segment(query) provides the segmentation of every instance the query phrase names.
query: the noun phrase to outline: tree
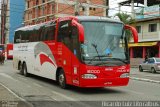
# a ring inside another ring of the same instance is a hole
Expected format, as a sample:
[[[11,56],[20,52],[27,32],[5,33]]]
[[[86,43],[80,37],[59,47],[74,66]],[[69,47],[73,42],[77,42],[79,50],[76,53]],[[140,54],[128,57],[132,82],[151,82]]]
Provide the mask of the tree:
[[[130,24],[135,22],[135,21],[131,16],[131,15],[124,13],[117,13],[117,15],[116,13],[114,17],[118,17],[120,21],[121,21],[125,24]],[[132,36],[131,37],[131,32],[128,30],[126,30],[126,35],[128,42],[130,40]]]

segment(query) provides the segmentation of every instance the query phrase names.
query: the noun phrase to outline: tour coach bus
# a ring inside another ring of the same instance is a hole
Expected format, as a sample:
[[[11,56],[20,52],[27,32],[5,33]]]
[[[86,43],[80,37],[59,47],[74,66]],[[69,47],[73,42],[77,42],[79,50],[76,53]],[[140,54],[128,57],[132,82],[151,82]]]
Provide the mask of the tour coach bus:
[[[72,16],[70,17],[58,18],[54,20],[40,24],[27,26],[20,28],[15,31],[14,43],[13,58],[13,62],[14,68],[18,69],[22,75],[28,76],[28,74],[32,74],[36,75],[50,79],[56,80],[62,88],[66,88],[67,85],[72,85],[80,87],[97,87],[120,86],[125,86],[129,83],[130,62],[127,38],[125,34],[125,28],[131,31],[133,36],[134,42],[138,42],[137,30],[129,25],[125,25],[120,21],[115,20],[104,17],[88,16]]]
[[[6,49],[7,55],[7,59],[13,59],[13,45],[14,44],[11,43],[7,44]]]

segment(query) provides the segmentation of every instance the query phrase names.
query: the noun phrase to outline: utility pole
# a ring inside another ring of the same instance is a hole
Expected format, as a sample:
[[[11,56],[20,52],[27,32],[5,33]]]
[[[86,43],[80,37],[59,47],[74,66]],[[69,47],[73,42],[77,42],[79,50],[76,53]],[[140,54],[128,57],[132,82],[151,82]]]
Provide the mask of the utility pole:
[[[6,24],[7,12],[7,8],[8,0],[3,0],[1,6],[1,44],[5,44],[6,38]]]
[[[119,2],[118,7],[119,14],[121,11],[121,4]]]
[[[75,16],[78,16],[79,14],[79,0],[76,0],[75,9]]]
[[[4,27],[4,0],[3,0],[1,4],[1,44],[3,44],[3,40],[4,36],[3,33],[4,29],[3,25]]]
[[[4,5],[4,0],[1,2],[1,36],[0,34],[1,38],[0,43],[3,44],[3,27],[4,19],[3,21],[4,13],[4,7],[3,3]]]
[[[132,18],[135,18],[134,5],[134,0],[131,0],[131,8]]]
[[[106,8],[106,16],[108,16],[109,11],[109,0],[106,0],[106,5],[108,8]]]
[[[147,5],[147,0],[144,0],[144,6],[147,7],[148,3]]]

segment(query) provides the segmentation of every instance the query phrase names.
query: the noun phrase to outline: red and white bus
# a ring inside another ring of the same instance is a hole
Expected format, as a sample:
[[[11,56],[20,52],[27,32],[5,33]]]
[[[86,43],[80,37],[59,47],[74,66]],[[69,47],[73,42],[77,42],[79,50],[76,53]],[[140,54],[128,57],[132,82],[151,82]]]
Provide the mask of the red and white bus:
[[[13,59],[13,45],[14,44],[11,43],[7,44],[6,49],[7,55],[7,59]]]
[[[62,88],[64,88],[68,85],[72,85],[80,87],[97,87],[120,86],[125,86],[129,83],[130,62],[128,46],[127,38],[125,35],[125,29],[131,30],[134,40],[134,42],[138,42],[137,32],[134,27],[128,25],[124,25],[122,22],[104,17],[88,16],[79,16],[75,17],[69,17],[59,18],[55,20],[41,24],[28,26],[20,28],[16,30],[14,40],[13,59],[14,67],[19,70],[23,75],[28,76],[28,74],[32,74],[55,80],[57,81]]]

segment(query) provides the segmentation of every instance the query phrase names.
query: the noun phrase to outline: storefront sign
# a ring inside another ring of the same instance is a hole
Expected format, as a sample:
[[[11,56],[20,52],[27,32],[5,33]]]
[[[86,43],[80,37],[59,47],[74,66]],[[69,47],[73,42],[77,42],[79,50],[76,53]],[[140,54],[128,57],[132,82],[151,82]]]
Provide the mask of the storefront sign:
[[[153,5],[155,6],[145,7],[144,10],[144,18],[147,18],[160,16],[160,6],[158,5]]]
[[[142,43],[129,43],[128,46],[130,47],[134,47],[147,46],[153,46],[157,45],[157,42],[144,42]]]
[[[144,18],[143,11],[144,13],[144,9],[142,8],[138,8],[140,9],[136,9],[135,12],[135,18],[138,19],[143,19]]]

